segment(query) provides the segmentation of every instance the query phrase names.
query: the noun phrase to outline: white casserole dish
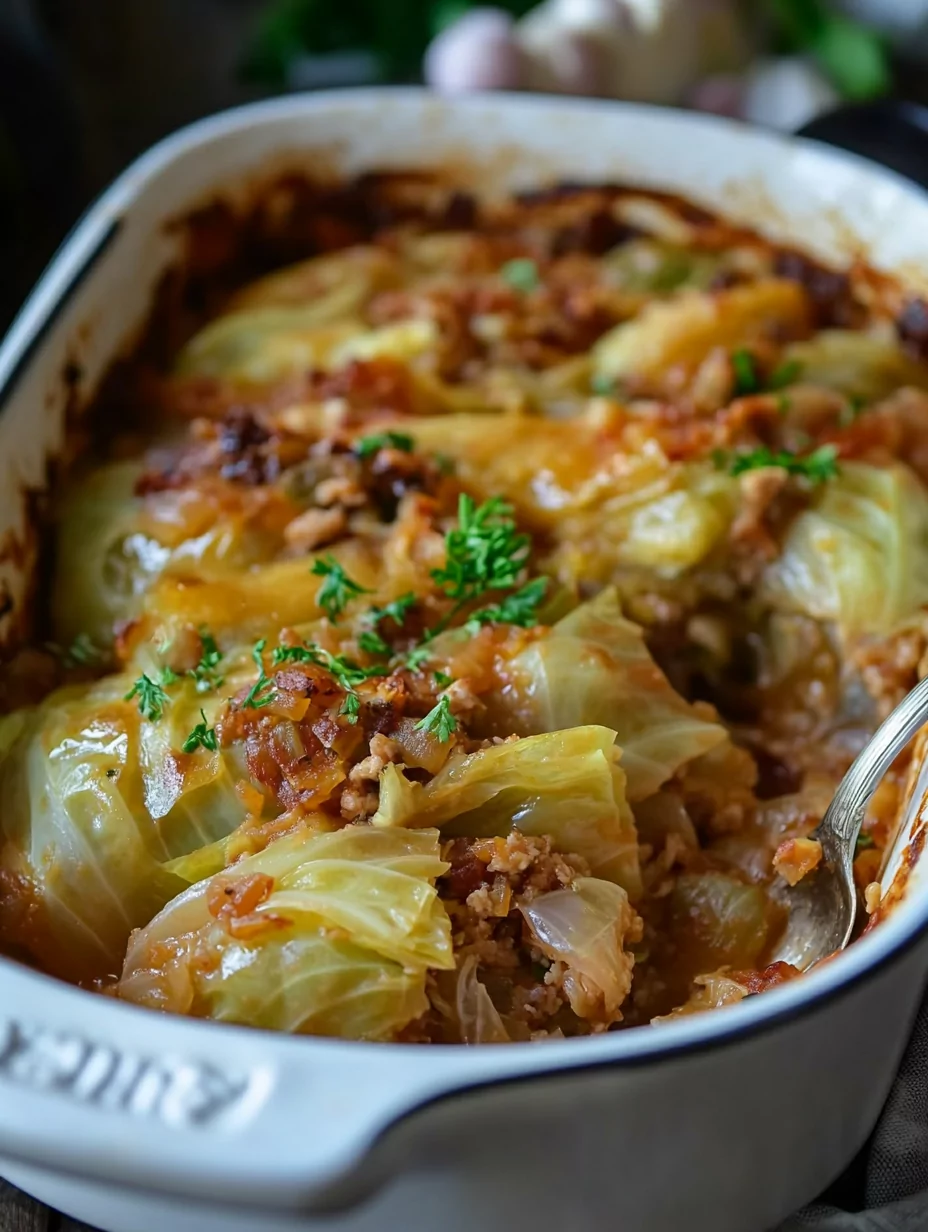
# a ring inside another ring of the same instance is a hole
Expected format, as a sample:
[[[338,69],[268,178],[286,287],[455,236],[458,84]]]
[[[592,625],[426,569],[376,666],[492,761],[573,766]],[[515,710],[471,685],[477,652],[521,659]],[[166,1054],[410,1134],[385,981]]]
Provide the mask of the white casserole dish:
[[[476,1049],[355,1044],[291,1038],[158,1016],[73,989],[0,958],[0,1172],[39,1199],[111,1232],[326,1229],[347,1232],[393,1227],[450,1232],[621,1228],[628,1232],[762,1232],[837,1177],[869,1134],[890,1086],[928,974],[928,868],[917,860],[923,837],[926,770],[916,787],[884,884],[903,867],[906,890],[887,919],[843,956],[807,977],[725,1010],[661,1026],[560,1043]],[[70,360],[81,362],[83,400],[144,319],[157,278],[176,254],[177,237],[163,225],[221,189],[233,192],[270,166],[320,158],[339,171],[454,164],[477,188],[503,190],[562,179],[619,180],[672,190],[831,260],[862,256],[923,292],[928,286],[928,202],[916,187],[853,157],[711,119],[632,106],[505,96],[442,102],[415,90],[336,93],[275,101],[213,118],[168,139],[132,166],[90,211],[45,274],[0,349],[1,532],[6,532],[0,579],[10,601],[0,631],[10,633],[27,597],[30,560],[23,491],[45,486],[47,460],[60,452],[70,394],[60,375]]]

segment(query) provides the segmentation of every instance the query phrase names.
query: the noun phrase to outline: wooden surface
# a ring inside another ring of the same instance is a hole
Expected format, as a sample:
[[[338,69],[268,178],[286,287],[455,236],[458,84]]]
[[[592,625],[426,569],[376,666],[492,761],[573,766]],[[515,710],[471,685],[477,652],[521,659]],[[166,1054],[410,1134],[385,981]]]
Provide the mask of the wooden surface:
[[[10,1186],[0,1178],[0,1232],[94,1232],[86,1225],[80,1224],[45,1207]]]

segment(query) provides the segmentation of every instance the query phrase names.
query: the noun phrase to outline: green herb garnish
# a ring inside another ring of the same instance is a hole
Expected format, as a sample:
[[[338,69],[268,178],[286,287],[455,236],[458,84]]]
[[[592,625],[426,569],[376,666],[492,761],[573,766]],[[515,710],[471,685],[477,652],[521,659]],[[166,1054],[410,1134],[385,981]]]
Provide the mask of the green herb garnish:
[[[169,666],[165,666],[160,669],[159,676],[159,683],[166,688],[178,682],[182,677]]]
[[[402,662],[402,666],[411,671],[418,671],[422,666],[430,657],[432,652],[427,646],[418,646],[409,651]]]
[[[348,692],[339,710],[339,715],[345,717],[349,724],[353,725],[357,724],[360,712],[360,697],[355,691]]]
[[[767,379],[765,383],[765,389],[770,392],[779,392],[796,381],[801,374],[803,366],[800,361],[792,359],[785,361],[778,366]]]
[[[391,648],[378,633],[371,631],[363,631],[358,638],[358,646],[364,652],[375,656],[388,657],[392,654]]]
[[[200,693],[208,692],[219,687],[223,682],[223,678],[218,674],[217,669],[223,656],[213,636],[206,628],[201,628],[200,633],[202,650],[199,662],[188,674],[196,681],[196,691]]]
[[[275,666],[288,662],[311,663],[327,670],[342,683],[349,687],[371,677],[385,674],[385,668],[379,667],[363,668],[345,656],[332,654],[315,643],[302,644],[304,645],[288,646],[277,645],[272,652],[272,660]]]
[[[841,408],[838,418],[838,423],[840,427],[845,428],[853,424],[866,407],[866,399],[859,395],[850,395],[847,399],[845,406]]]
[[[535,261],[529,258],[517,258],[507,262],[500,270],[500,276],[511,288],[524,294],[533,293],[540,285],[540,279],[538,267]]]
[[[433,678],[438,685],[444,688],[452,684],[454,678],[450,675],[444,672],[437,670],[433,671]]]
[[[353,447],[355,453],[362,460],[366,459],[383,449],[392,448],[407,453],[413,452],[415,448],[415,439],[409,435],[393,431],[385,432],[366,436],[356,441]]]
[[[400,628],[404,623],[407,614],[417,601],[416,595],[410,591],[384,606],[371,608],[364,618],[375,625],[388,618],[393,619]]]
[[[861,852],[876,847],[875,839],[868,833],[862,831],[857,838],[855,850],[855,856]]]
[[[208,751],[216,751],[218,747],[217,735],[215,729],[209,727],[204,712],[201,708],[200,713],[202,721],[195,726],[185,741],[182,747],[184,753],[192,753],[201,747]]]
[[[316,604],[325,611],[331,623],[336,623],[347,604],[353,597],[371,592],[348,577],[343,567],[330,553],[324,558],[316,560],[311,571],[313,575],[325,578],[316,595]]]
[[[160,720],[169,701],[166,691],[160,684],[154,681],[146,674],[142,674],[135,682],[131,690],[124,696],[124,700],[129,701],[137,697],[139,713],[153,723]]]
[[[547,590],[548,580],[544,578],[536,578],[502,600],[500,604],[489,606],[474,613],[467,622],[467,627],[473,631],[486,624],[493,623],[501,623],[514,625],[525,628],[530,627],[537,623],[537,610]]]
[[[803,458],[784,450],[774,452],[764,445],[750,452],[737,455],[730,462],[729,471],[734,477],[756,469],[776,467],[786,470],[788,474],[805,478],[814,484],[822,483],[839,475],[840,471],[837,461],[837,451],[833,445],[824,445]]]
[[[62,656],[66,666],[91,666],[101,663],[105,657],[104,652],[97,647],[87,633],[79,633],[69,647],[64,651]]]
[[[446,695],[441,697],[437,703],[429,713],[415,725],[417,730],[421,730],[436,736],[441,743],[447,743],[457,729],[457,721],[450,709],[450,700]]]
[[[262,638],[254,647],[252,651],[252,657],[259,671],[258,679],[251,687],[242,704],[243,708],[256,709],[262,708],[272,703],[276,695],[273,682],[265,673],[263,655],[267,642]]]
[[[731,356],[731,360],[735,378],[735,397],[747,396],[758,392],[760,388],[760,381],[754,357],[750,351],[742,348],[733,352]]]
[[[442,588],[446,596],[457,601],[458,607],[490,590],[504,590],[516,585],[519,574],[524,567],[531,549],[531,541],[528,535],[518,533],[512,517],[512,508],[500,497],[491,498],[478,507],[468,495],[462,494],[459,499],[458,526],[445,536],[446,562],[444,568],[432,570],[432,577]]]
[[[595,373],[590,380],[590,388],[593,393],[598,396],[607,397],[611,396],[615,391],[615,379],[603,373]]]

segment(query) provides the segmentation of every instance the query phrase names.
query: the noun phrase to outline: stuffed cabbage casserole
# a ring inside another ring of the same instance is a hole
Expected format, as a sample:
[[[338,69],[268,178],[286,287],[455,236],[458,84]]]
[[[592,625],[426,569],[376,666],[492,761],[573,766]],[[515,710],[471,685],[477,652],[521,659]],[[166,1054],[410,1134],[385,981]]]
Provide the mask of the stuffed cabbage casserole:
[[[501,201],[479,201],[434,176],[385,174],[340,185],[291,175],[272,184],[244,211],[217,202],[185,220],[189,260],[165,277],[144,342],[112,372],[80,428],[82,449],[52,503],[48,560],[31,643],[10,656],[0,679],[0,947],[58,977],[148,1008],[283,1031],[402,1042],[492,1043],[580,1036],[727,1005],[799,975],[775,957],[792,885],[822,858],[812,833],[855,754],[928,665],[928,306],[863,266],[838,273],[672,198],[616,187],[563,186]],[[898,762],[868,816],[853,867],[865,903],[872,911],[908,768]]]

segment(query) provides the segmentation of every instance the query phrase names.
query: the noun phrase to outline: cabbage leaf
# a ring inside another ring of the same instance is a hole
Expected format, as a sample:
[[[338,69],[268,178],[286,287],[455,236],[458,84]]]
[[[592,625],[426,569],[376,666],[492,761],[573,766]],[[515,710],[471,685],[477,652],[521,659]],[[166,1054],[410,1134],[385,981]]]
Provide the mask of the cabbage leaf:
[[[803,335],[810,323],[809,300],[803,289],[793,281],[778,279],[765,279],[713,293],[685,291],[670,299],[653,302],[632,320],[619,325],[599,340],[593,351],[597,374],[614,379],[640,378],[658,380],[670,369],[680,365],[693,369],[716,347],[732,349],[766,337]]]
[[[35,711],[15,713],[1,722],[7,736],[0,766],[0,791],[3,801],[0,868],[15,876],[9,898],[21,895],[23,911],[35,907],[43,924],[27,936],[10,940],[32,952],[44,968],[74,981],[88,981],[117,971],[131,930],[146,923],[184,884],[160,865],[166,845],[144,808],[138,758],[139,716],[128,703],[87,704],[85,700],[58,693]]]
[[[112,644],[114,624],[133,616],[152,578],[163,569],[170,555],[169,550],[140,530],[141,500],[134,495],[134,487],[142,469],[138,464],[122,462],[105,466],[71,484],[56,511],[56,562],[52,606],[55,635],[66,646],[82,633],[102,648]]]
[[[625,778],[617,763],[614,732],[604,727],[580,726],[495,745],[472,754],[452,756],[426,785],[408,781],[400,767],[388,765],[381,774],[380,805],[371,822],[374,827],[439,827],[444,837],[500,837],[515,828],[531,836],[551,836],[556,850],[584,857],[597,875],[624,885],[633,898],[641,892],[637,838],[631,813],[625,799]]]
[[[130,931],[144,923],[186,884],[166,864],[225,837],[244,821],[247,810],[234,785],[247,775],[238,748],[184,754],[180,749],[204,709],[210,723],[221,700],[197,694],[191,682],[175,685],[161,721],[154,723],[141,719],[136,702],[124,700],[133,679],[117,674],[92,685],[59,690],[34,710],[17,712],[2,721],[7,737],[0,746],[0,788],[4,802],[0,827],[4,839],[0,866],[25,878],[23,893],[35,897],[48,926],[35,934],[44,966],[78,980],[97,978],[118,969]]]
[[[424,988],[427,968],[453,970],[450,924],[433,882],[449,866],[439,859],[437,831],[374,830],[366,826],[348,826],[336,831],[310,827],[279,839],[260,854],[243,859],[221,875],[189,887],[131,940],[118,990],[119,997],[149,1007],[284,1031],[369,1039],[387,1039],[429,1007]],[[225,926],[210,909],[218,891],[243,886],[256,877],[265,879],[268,891],[249,918],[247,931]]]
[[[528,923],[538,947],[549,958],[563,963],[567,969],[564,984],[571,1006],[579,1017],[614,1020],[631,987],[634,957],[622,947],[630,932],[637,939],[637,919],[622,888],[609,882],[590,878],[579,878],[571,888],[536,896],[520,908]]]
[[[817,334],[810,340],[793,344],[784,351],[783,364],[798,364],[796,381],[803,384],[825,386],[847,396],[867,403],[876,402],[904,386],[928,389],[928,367],[905,353],[897,338],[848,330],[826,330]]]
[[[725,728],[706,720],[675,691],[650,656],[640,627],[623,618],[615,591],[609,588],[556,623],[545,637],[532,643],[512,661],[513,683],[507,695],[520,731],[536,732],[597,725],[615,730],[627,783],[627,797],[633,804],[653,794],[682,766],[726,741]]]
[[[821,621],[834,622],[845,637],[867,634],[885,635],[928,602],[928,495],[907,467],[899,463],[885,468],[850,462],[842,464],[841,474],[821,487],[811,508],[799,515],[788,528],[781,555],[767,570],[763,587],[764,598],[775,608],[798,611]]]

